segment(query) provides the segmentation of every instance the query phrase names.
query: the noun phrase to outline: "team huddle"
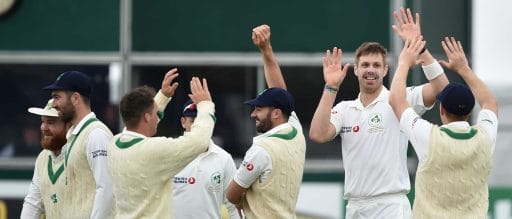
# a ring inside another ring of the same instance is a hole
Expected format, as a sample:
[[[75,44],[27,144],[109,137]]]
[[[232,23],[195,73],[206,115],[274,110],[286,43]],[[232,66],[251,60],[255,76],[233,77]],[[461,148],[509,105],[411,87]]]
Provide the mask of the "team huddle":
[[[270,43],[271,31],[267,24],[252,29],[252,42],[259,49],[263,59],[265,80],[268,87],[253,99],[243,102],[253,108],[250,116],[255,122],[257,133],[238,170],[229,153],[211,140],[216,121],[215,108],[206,79],[194,77],[190,80],[190,95],[179,116],[184,133],[177,138],[155,137],[158,125],[177,88],[178,69],[174,68],[165,74],[159,91],[147,86],[138,87],[123,96],[119,104],[120,115],[125,126],[121,133],[114,135],[104,123],[97,119],[90,106],[92,81],[86,74],[76,71],[64,72],[51,84],[42,88],[52,93],[45,108],[28,108],[29,113],[41,116],[41,145],[44,150],[37,157],[32,181],[21,212],[21,219],[39,218],[44,215],[48,218],[221,218],[221,209],[226,208],[230,218],[296,218],[295,209],[303,175],[306,152],[306,142],[301,123],[295,111],[295,101],[287,86]],[[498,125],[498,103],[489,89],[470,68],[461,43],[453,37],[445,37],[441,44],[448,59],[437,61],[429,51],[422,36],[419,14],[402,8],[394,13],[396,22],[392,28],[404,43],[389,90],[382,84],[388,72],[387,49],[377,42],[365,42],[356,50],[353,68],[359,84],[360,92],[356,100],[334,102],[351,64],[343,64],[343,51],[337,47],[327,50],[322,60],[325,85],[310,126],[309,137],[313,142],[324,143],[340,135],[345,176],[343,197],[348,199],[345,218],[486,218],[488,207],[488,191],[487,178],[490,172]],[[406,162],[408,142],[412,144],[419,161],[416,175],[414,204],[412,208],[407,195],[411,188]],[[420,63],[428,83],[406,88],[409,69]],[[433,107],[437,99],[440,103],[439,112],[443,125],[438,126],[420,117]],[[458,74],[467,85],[448,81],[443,66]],[[476,103],[481,107],[473,127],[467,122]]]

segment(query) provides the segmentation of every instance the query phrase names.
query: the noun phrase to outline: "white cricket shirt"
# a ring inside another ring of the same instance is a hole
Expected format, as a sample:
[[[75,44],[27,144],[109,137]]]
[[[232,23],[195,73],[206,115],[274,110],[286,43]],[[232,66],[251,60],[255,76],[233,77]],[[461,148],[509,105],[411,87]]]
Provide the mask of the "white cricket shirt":
[[[266,181],[272,170],[272,160],[268,152],[262,147],[254,143],[257,142],[258,138],[269,136],[278,132],[281,130],[292,126],[297,129],[298,132],[302,132],[302,127],[300,122],[295,112],[292,112],[287,123],[282,124],[273,128],[267,132],[253,138],[253,143],[253,144],[248,150],[241,165],[236,172],[234,180],[237,184],[244,188],[249,188],[256,180],[260,180],[262,183]]]
[[[228,201],[225,194],[230,182],[233,178],[236,168],[231,155],[218,146],[211,140],[207,151],[201,154],[189,164],[181,171],[173,177],[173,218],[180,219],[199,219],[206,218],[221,219],[220,211],[221,205],[225,204],[228,210],[231,219],[239,218],[238,212],[235,206]]]
[[[364,107],[359,98],[352,101],[342,101],[332,108],[330,121],[336,129],[336,135],[340,135],[342,143],[342,153],[345,175],[344,195],[346,199],[371,197],[382,194],[399,193],[407,193],[410,189],[409,173],[406,166],[408,141],[406,135],[400,131],[399,123],[389,103],[389,90],[383,87],[378,97],[370,105]],[[407,99],[409,103],[419,114],[423,114],[427,109],[423,104],[422,90],[423,86],[407,88]]]
[[[427,161],[429,148],[431,131],[433,124],[428,121],[423,119],[410,108],[408,108],[403,113],[400,122],[401,129],[405,132],[417,154],[419,162],[418,167],[421,167]],[[495,146],[497,133],[498,123],[497,115],[493,112],[487,109],[482,109],[479,113],[477,121],[477,125],[486,131],[491,141],[491,153],[493,153]],[[451,128],[449,127],[467,128],[468,132],[471,127],[469,123],[465,121],[460,121],[458,122],[453,122],[440,127],[444,127]]]

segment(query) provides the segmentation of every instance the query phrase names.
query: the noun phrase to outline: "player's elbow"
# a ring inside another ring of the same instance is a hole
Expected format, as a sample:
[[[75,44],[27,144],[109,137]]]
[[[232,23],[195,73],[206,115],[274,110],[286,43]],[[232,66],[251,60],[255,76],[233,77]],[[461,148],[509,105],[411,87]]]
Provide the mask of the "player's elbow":
[[[311,140],[316,143],[324,143],[328,141],[329,139],[324,135],[321,133],[327,133],[325,132],[321,132],[310,129],[309,136],[310,140]]]

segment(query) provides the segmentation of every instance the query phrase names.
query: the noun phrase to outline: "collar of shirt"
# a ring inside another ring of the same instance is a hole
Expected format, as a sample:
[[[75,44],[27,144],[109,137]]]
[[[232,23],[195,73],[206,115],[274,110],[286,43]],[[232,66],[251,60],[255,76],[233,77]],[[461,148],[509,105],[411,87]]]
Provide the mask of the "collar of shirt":
[[[64,151],[65,153],[67,146],[66,148],[67,144],[65,144],[61,149],[61,153],[57,156],[55,155],[54,151],[50,150],[48,150],[50,155],[52,158],[52,160],[56,161],[62,159],[64,156]]]
[[[387,96],[389,96],[389,90],[385,87],[383,86],[380,93],[379,94],[368,106],[370,106],[377,103],[377,102],[386,101],[387,101]],[[361,92],[358,95],[358,98],[351,102],[349,106],[357,109],[362,110],[365,108],[362,103],[360,99]]]
[[[470,127],[469,123],[466,121],[455,121],[457,122],[453,122],[440,126],[443,127],[448,128],[448,129],[452,128],[456,128],[469,129]]]
[[[122,134],[130,135],[138,138],[144,138],[144,139],[147,137],[139,133],[131,131],[124,129],[122,132]]]
[[[197,158],[200,159],[210,156],[210,155],[219,154],[220,150],[217,146],[216,148],[215,145],[213,141],[211,139],[208,147],[208,150],[200,154]]]
[[[76,135],[81,129],[81,128],[85,123],[88,119],[92,118],[96,118],[96,117],[94,113],[95,112],[91,112],[88,114],[75,126],[70,127],[70,128],[66,134],[66,138],[69,139],[72,135]]]
[[[282,130],[287,128],[291,128],[292,126],[287,122],[282,124],[281,124],[264,133],[253,138],[254,143],[255,142],[262,138],[267,137],[273,134],[277,133]]]

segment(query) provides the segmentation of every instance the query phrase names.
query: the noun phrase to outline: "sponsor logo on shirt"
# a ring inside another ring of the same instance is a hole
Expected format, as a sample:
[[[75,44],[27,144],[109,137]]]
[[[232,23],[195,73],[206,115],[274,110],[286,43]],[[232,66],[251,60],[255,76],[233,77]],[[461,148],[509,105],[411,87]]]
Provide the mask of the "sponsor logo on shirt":
[[[107,155],[107,150],[95,150],[97,151],[93,151],[92,154],[93,158],[95,158],[99,156],[103,156],[106,157]]]
[[[252,171],[254,169],[254,165],[251,163],[246,162],[248,161],[243,161],[242,164],[248,171]]]
[[[195,177],[188,177],[180,176],[176,176],[174,177],[173,178],[173,183],[176,184],[189,184],[191,185],[196,183],[197,181]]]
[[[345,133],[358,132],[360,129],[359,125],[354,125],[356,126],[342,126],[340,132],[341,134]]]
[[[494,124],[491,120],[487,119],[483,119],[482,122],[487,122],[491,124],[491,125],[495,125]]]
[[[412,124],[411,123],[412,128],[414,128],[416,123],[420,118],[421,117],[417,117],[413,119]]]

